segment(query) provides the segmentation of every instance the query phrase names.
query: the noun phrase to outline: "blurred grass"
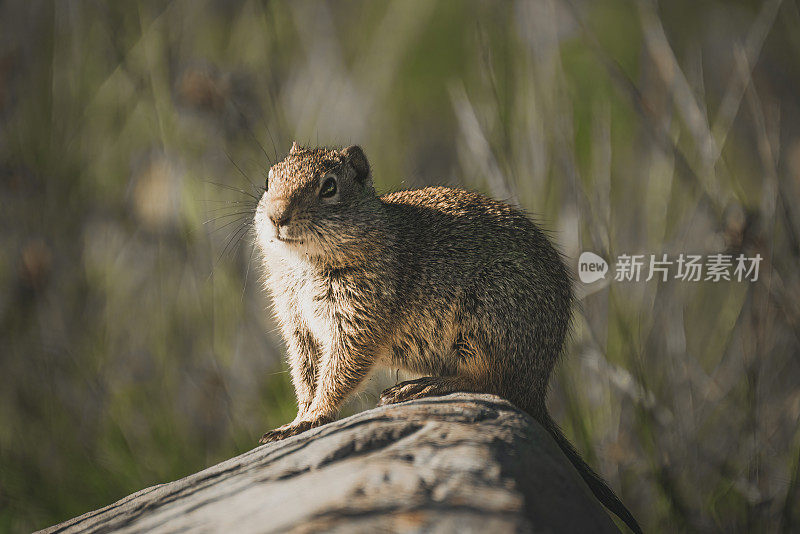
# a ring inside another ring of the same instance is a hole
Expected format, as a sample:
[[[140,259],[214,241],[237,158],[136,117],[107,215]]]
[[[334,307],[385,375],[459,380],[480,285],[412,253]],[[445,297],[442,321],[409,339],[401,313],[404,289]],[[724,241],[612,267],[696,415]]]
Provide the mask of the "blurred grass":
[[[583,249],[614,259],[618,254],[741,253],[764,256],[758,283],[616,283],[591,293],[583,287],[572,344],[554,382],[550,407],[576,445],[610,482],[648,531],[791,531],[797,528],[800,395],[800,309],[799,236],[800,121],[796,88],[800,85],[800,15],[794,2],[653,2],[646,0],[499,2],[183,2],[126,3],[6,2],[0,8],[0,336],[0,530],[31,530],[86,512],[151,484],[175,479],[252,447],[260,433],[294,417],[294,402],[285,365],[244,222],[270,161],[280,157],[294,139],[313,144],[364,145],[381,191],[437,183],[469,187],[518,203],[535,215],[574,262]],[[391,371],[374,380],[345,412],[369,407],[381,385],[395,380]]]

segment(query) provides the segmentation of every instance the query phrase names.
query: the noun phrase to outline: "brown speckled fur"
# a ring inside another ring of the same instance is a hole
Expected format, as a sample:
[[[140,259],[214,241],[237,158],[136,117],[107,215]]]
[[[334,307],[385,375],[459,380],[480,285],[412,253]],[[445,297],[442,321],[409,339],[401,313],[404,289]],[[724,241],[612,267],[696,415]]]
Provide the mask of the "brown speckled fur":
[[[280,440],[333,419],[341,405],[376,365],[405,369],[427,376],[386,389],[380,401],[389,403],[459,391],[488,392],[504,396],[542,422],[561,445],[577,455],[547,414],[545,401],[550,375],[563,349],[570,322],[572,299],[571,281],[559,254],[540,230],[518,209],[469,191],[439,187],[397,192],[379,197],[374,192],[368,161],[358,146],[345,149],[302,148],[295,144],[287,157],[271,168],[268,188],[256,208],[255,227],[275,311],[289,350],[289,362],[300,409],[294,421],[264,435],[261,442]],[[319,196],[320,189],[332,175],[337,183],[337,195],[327,200]]]

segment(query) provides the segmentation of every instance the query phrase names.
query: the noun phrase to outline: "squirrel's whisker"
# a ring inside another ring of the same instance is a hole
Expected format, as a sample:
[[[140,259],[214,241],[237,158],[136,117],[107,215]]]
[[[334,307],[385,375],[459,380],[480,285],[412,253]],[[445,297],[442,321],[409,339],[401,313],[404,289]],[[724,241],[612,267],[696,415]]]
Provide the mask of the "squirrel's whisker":
[[[257,202],[261,199],[260,198],[251,193],[241,189],[225,184],[210,181],[206,181],[206,183],[225,189],[241,193],[253,199]]]

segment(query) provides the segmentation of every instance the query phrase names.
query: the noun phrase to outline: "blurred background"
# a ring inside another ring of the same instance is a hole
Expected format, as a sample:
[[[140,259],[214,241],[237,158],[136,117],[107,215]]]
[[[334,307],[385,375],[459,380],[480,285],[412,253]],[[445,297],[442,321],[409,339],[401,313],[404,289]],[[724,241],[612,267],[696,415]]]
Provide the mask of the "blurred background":
[[[270,163],[283,157],[294,139],[306,144],[363,145],[380,191],[434,184],[466,186],[520,204],[548,229],[574,269],[580,252],[589,249],[611,261],[621,254],[762,254],[758,282],[660,282],[575,284],[581,300],[569,349],[552,382],[550,409],[584,456],[607,480],[648,531],[790,531],[800,529],[800,268],[800,12],[796,1],[543,0],[528,2],[231,2],[225,1],[121,2],[0,1],[0,531],[32,530],[87,512],[147,486],[176,479],[252,448],[263,432],[294,418],[295,401],[251,240],[249,217]],[[375,404],[380,375],[345,409],[348,414]]]

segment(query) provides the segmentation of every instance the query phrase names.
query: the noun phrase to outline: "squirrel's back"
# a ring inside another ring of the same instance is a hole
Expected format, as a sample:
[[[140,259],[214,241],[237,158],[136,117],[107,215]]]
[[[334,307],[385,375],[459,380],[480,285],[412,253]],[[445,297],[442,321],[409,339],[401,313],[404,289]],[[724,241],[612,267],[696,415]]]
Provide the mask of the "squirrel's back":
[[[404,270],[418,273],[435,268],[434,282],[449,283],[463,286],[469,280],[496,265],[510,277],[505,279],[499,272],[488,279],[489,283],[515,283],[540,295],[542,301],[553,303],[537,313],[557,315],[559,320],[567,324],[572,302],[571,279],[560,254],[552,245],[540,228],[521,210],[472,191],[443,187],[429,187],[421,189],[398,191],[379,197],[386,210],[387,226],[394,235]]]
[[[451,224],[441,230],[450,229],[455,230],[459,228],[484,229],[486,234],[499,230],[526,230],[535,228],[528,218],[520,211],[507,204],[489,198],[475,192],[460,189],[438,186],[418,189],[398,191],[381,196],[380,199],[387,208],[398,216],[412,221],[436,223],[449,221]]]
[[[386,226],[394,236],[395,252],[398,256],[397,285],[398,305],[406,311],[398,330],[412,336],[425,329],[426,317],[438,317],[442,310],[450,310],[450,320],[458,324],[452,331],[470,331],[485,349],[475,351],[483,358],[484,374],[502,394],[519,401],[524,395],[526,408],[544,411],[544,395],[551,370],[561,352],[569,326],[572,300],[571,280],[561,257],[543,233],[521,210],[471,191],[442,187],[430,187],[424,189],[400,191],[379,197],[385,208]],[[529,384],[522,387],[512,377],[525,377]],[[457,335],[451,342],[459,344]]]

